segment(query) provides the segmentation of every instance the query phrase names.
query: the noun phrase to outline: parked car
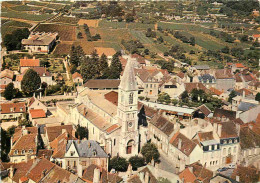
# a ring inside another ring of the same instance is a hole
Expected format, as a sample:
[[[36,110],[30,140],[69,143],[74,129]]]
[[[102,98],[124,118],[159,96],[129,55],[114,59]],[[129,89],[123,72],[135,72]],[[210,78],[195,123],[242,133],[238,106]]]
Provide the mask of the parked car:
[[[236,168],[235,164],[229,164],[228,168],[232,169]]]
[[[228,168],[226,167],[222,167],[224,168],[220,168],[216,171],[221,172],[228,170]]]

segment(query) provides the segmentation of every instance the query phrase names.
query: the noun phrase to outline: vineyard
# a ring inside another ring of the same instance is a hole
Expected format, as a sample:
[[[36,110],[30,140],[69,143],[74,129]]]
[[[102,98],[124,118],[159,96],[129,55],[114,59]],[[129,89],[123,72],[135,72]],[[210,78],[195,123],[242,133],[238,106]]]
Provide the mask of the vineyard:
[[[35,30],[35,31],[42,32],[58,32],[58,36],[59,36],[61,41],[75,41],[76,39],[76,27],[74,26],[63,25],[53,24],[40,24]]]
[[[52,22],[56,22],[60,23],[71,24],[76,25],[79,19],[78,18],[68,17],[64,17],[60,16],[60,17],[54,19]]]
[[[61,43],[57,45],[53,53],[55,55],[67,55],[71,52],[70,51],[72,44],[66,43]]]

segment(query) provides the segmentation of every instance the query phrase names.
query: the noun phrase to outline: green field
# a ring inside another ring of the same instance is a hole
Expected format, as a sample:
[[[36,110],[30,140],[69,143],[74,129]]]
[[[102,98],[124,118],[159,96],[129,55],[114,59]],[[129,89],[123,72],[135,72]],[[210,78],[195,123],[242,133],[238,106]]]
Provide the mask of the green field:
[[[154,29],[154,24],[145,24],[138,22],[134,23],[128,23],[127,28],[130,29],[142,29],[147,30],[149,28]]]
[[[58,4],[48,4],[46,7],[54,9],[60,9],[64,7],[66,5]]]
[[[3,25],[2,23],[1,29],[1,33],[3,38],[6,34],[13,33],[11,32],[19,28],[30,28],[31,26],[30,24],[22,22],[15,21],[9,20],[10,21],[6,21]]]
[[[153,44],[153,40],[150,38],[146,37],[146,36],[143,31],[133,30],[135,29],[130,29],[130,33],[138,40],[143,44]]]
[[[41,6],[45,6],[49,3],[45,2],[33,1],[32,2],[31,0],[28,4],[32,5]]]
[[[101,20],[99,23],[99,27],[104,28],[111,28],[115,29],[120,28],[126,28],[126,23],[124,22],[112,22],[104,20]]]
[[[11,7],[12,10],[17,11],[36,11],[42,9],[42,7],[31,6],[21,5],[22,6],[17,6]]]
[[[21,12],[7,11],[2,11],[1,14],[2,17],[11,18],[23,19],[25,20],[40,21],[45,20],[53,16],[54,15],[47,14],[37,15],[29,14]]]
[[[158,27],[161,27],[163,29],[180,30],[193,31],[204,32],[209,33],[210,31],[210,29],[205,28],[195,24],[183,24],[173,23],[169,23],[159,22],[158,25]]]

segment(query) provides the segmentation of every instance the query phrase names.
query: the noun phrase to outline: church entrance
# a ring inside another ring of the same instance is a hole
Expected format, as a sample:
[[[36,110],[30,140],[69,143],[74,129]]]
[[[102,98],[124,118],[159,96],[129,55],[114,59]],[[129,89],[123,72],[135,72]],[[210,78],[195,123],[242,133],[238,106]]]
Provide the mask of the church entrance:
[[[129,140],[127,144],[126,153],[127,154],[131,154],[132,153],[133,143],[134,145],[134,140]]]

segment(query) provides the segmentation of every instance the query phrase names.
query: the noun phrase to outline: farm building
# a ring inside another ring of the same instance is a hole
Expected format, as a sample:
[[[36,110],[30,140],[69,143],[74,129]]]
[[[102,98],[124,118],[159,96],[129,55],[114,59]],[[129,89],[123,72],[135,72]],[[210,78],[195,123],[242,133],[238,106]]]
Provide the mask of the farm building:
[[[28,39],[23,39],[22,42],[22,46],[23,46],[25,50],[27,50],[32,53],[49,53],[51,49],[52,49],[55,44],[58,34],[59,33],[53,33],[37,32],[33,32],[29,35]]]

